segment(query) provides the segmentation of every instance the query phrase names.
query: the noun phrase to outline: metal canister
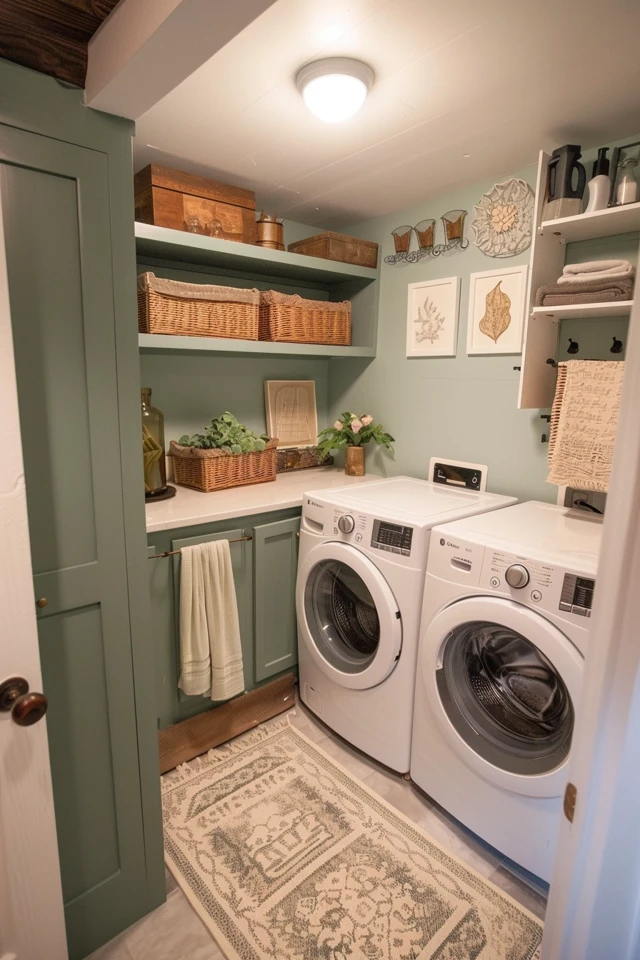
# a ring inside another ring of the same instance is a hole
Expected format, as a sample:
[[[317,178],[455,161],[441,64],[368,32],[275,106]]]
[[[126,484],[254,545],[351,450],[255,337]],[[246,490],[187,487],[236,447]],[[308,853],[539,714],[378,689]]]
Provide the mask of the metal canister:
[[[275,213],[271,216],[262,211],[259,219],[257,222],[257,237],[256,244],[265,248],[285,251],[284,241],[283,222],[277,220],[277,214]]]

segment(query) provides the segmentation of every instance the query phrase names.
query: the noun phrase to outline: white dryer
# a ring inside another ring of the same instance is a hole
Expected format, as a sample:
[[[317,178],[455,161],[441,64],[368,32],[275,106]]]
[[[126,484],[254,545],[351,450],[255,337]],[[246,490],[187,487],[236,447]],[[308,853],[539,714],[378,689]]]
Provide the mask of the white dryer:
[[[478,491],[451,489],[442,485],[402,476],[359,485],[307,493],[303,501],[296,597],[298,632],[300,695],[306,705],[344,739],[387,766],[402,773],[409,770],[410,747],[415,674],[422,597],[431,529],[436,523],[506,506],[515,499]]]
[[[464,825],[516,862],[547,882],[551,875],[572,734],[579,702],[602,529],[601,517],[549,504],[528,502],[485,516],[471,518],[435,528],[428,562],[417,674],[411,766],[412,780]]]

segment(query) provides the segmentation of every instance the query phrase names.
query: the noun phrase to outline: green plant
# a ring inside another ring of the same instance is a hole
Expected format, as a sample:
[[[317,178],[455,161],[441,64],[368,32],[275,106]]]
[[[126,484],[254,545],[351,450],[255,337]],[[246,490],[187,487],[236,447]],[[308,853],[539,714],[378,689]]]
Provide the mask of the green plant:
[[[249,430],[227,411],[221,417],[213,419],[205,428],[204,434],[196,434],[192,436],[184,435],[178,441],[180,445],[196,447],[206,449],[219,449],[224,453],[237,455],[243,453],[260,452],[264,450],[270,438],[266,435],[258,436]]]
[[[372,417],[366,413],[359,417],[349,412],[343,412],[332,426],[321,431],[318,440],[318,451],[325,455],[336,449],[344,449],[349,446],[358,446],[368,443],[372,440],[391,451],[394,438],[384,430],[381,424],[375,424]]]

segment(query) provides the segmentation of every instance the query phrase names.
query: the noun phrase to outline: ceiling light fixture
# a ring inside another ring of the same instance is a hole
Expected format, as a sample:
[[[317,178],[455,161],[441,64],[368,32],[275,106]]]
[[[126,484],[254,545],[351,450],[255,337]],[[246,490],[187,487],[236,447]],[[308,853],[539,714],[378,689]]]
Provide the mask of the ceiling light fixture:
[[[361,108],[374,80],[374,74],[369,66],[359,61],[342,57],[335,57],[312,62],[301,68],[296,77],[296,83],[309,110],[320,119],[328,123],[340,123],[352,117]]]

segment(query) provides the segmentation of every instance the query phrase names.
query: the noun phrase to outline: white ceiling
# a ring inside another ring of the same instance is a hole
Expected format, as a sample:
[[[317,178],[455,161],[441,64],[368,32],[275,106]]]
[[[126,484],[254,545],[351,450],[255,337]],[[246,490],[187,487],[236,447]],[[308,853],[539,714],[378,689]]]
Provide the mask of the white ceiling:
[[[402,208],[466,184],[518,170],[536,159],[538,150],[570,142],[588,146],[640,133],[638,74],[639,0],[331,0],[279,0],[137,122],[135,170],[151,162],[164,163],[257,190],[258,203],[288,219],[339,227]],[[309,114],[295,86],[295,72],[307,61],[333,55],[353,56],[370,64],[377,80],[360,114],[342,125],[327,125]]]

